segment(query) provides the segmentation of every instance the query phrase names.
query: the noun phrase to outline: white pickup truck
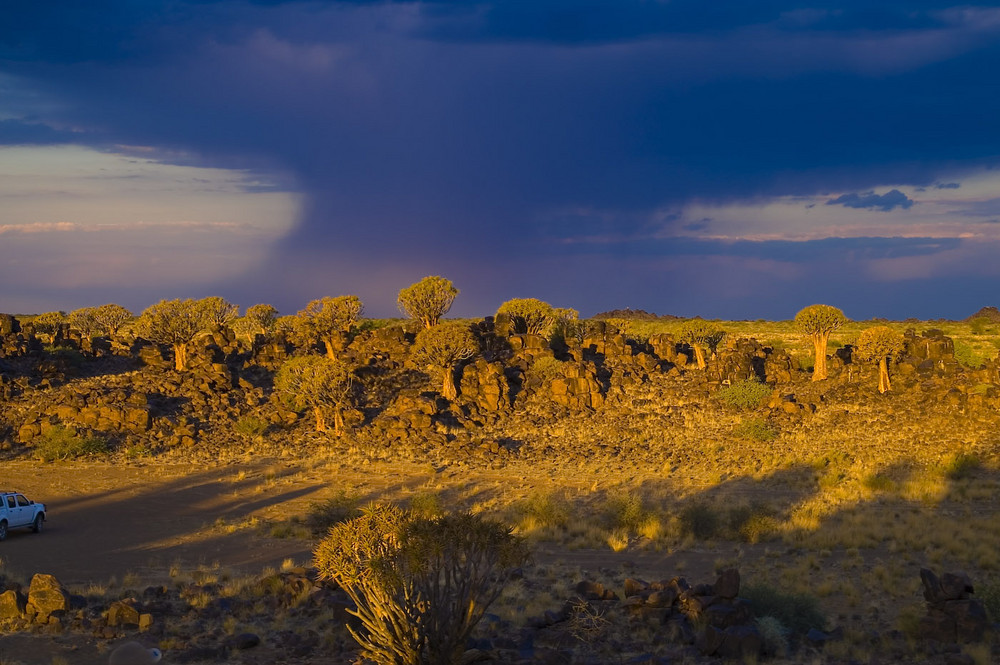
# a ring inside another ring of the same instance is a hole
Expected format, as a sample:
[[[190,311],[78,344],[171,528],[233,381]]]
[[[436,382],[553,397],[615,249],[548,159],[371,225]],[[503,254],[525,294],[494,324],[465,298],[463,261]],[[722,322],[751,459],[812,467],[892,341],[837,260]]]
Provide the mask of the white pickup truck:
[[[23,494],[12,491],[0,491],[0,541],[5,540],[8,530],[12,528],[30,527],[36,533],[41,531],[46,514],[45,505],[28,500]]]

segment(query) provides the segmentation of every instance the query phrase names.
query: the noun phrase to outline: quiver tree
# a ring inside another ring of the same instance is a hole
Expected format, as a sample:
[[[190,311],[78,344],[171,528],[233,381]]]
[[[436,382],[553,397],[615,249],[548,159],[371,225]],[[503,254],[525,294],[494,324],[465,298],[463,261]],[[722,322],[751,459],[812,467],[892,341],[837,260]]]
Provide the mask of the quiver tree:
[[[120,329],[133,318],[133,313],[124,307],[113,303],[109,303],[96,308],[94,312],[94,318],[101,330],[109,337],[116,337]]]
[[[311,301],[306,308],[298,313],[303,333],[323,342],[328,357],[335,358],[338,350],[343,346],[339,342],[342,337],[349,333],[363,312],[363,304],[359,297],[351,295],[349,296],[327,297]]]
[[[580,324],[578,311],[571,308],[554,308],[552,311],[551,337],[553,341],[559,341],[568,344],[572,341],[582,342],[583,334],[583,329]]]
[[[694,352],[698,369],[706,369],[705,352],[714,348],[721,340],[724,334],[723,330],[714,323],[699,318],[695,318],[684,322],[681,326],[679,332],[680,341],[685,342],[691,346]]]
[[[550,304],[534,298],[516,298],[505,302],[497,309],[497,315],[507,315],[513,322],[516,333],[540,335],[544,334],[553,322],[554,310]]]
[[[457,396],[457,389],[455,381],[455,370],[458,363],[473,357],[479,352],[479,345],[475,336],[467,324],[453,321],[439,324],[431,328],[422,329],[417,335],[413,349],[414,358],[417,362],[435,367],[442,375],[442,396],[453,401]]]
[[[39,333],[47,335],[54,336],[59,327],[65,321],[65,315],[63,312],[55,311],[53,312],[48,312],[38,315],[31,319],[30,323],[36,334]]]
[[[316,548],[313,559],[322,579],[333,581],[348,594],[357,608],[349,611],[361,621],[360,631],[348,624],[348,629],[361,648],[361,656],[380,665],[460,665],[472,631],[498,596],[516,568],[528,560],[528,551],[522,540],[512,534],[508,526],[467,512],[429,518],[389,505],[372,505],[363,510],[362,516],[335,525]]]
[[[817,304],[805,308],[797,313],[794,320],[798,327],[804,332],[810,335],[814,349],[814,367],[812,380],[817,381],[827,379],[827,347],[831,333],[846,323],[847,319],[841,310],[833,306]]]
[[[430,328],[437,324],[441,317],[449,311],[452,304],[459,291],[448,279],[438,276],[429,276],[401,290],[398,295],[397,304],[400,311],[411,318],[420,322],[424,328]]]
[[[287,396],[299,408],[311,408],[315,418],[315,427],[317,432],[327,431],[328,414],[333,416],[333,428],[335,433],[341,433],[344,423],[342,411],[352,403],[353,393],[353,373],[350,367],[340,359],[311,355],[297,357],[289,360],[280,367],[274,378],[275,390]]]
[[[216,296],[212,296],[203,299],[199,301],[199,305],[204,311],[206,316],[212,325],[222,326],[228,325],[239,316],[239,306],[231,303],[220,297]]]
[[[78,331],[85,337],[89,338],[102,332],[102,328],[99,324],[96,317],[97,307],[87,307],[75,310],[69,313],[68,318],[68,322],[71,328]]]
[[[278,316],[278,310],[269,304],[258,304],[247,308],[244,316],[236,321],[233,326],[236,333],[244,337],[252,344],[257,335],[267,335],[274,329]]]
[[[904,336],[900,333],[887,326],[875,326],[861,332],[855,344],[852,356],[864,362],[877,362],[879,374],[879,393],[885,393],[891,389],[888,367],[889,361],[899,356],[905,348]]]
[[[161,344],[169,344],[173,350],[176,371],[183,371],[187,365],[189,345],[199,333],[209,329],[214,323],[212,315],[213,303],[206,304],[203,300],[186,299],[163,300],[147,308],[140,316],[136,325],[137,334],[149,340]]]

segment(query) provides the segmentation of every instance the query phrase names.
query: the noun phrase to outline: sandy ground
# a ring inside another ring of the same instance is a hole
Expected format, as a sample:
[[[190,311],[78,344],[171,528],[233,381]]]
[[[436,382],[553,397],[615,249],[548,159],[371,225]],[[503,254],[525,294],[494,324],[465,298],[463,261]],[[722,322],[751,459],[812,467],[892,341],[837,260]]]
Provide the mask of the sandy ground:
[[[426,465],[382,464],[356,469],[325,461],[296,460],[213,468],[169,464],[133,465],[70,463],[7,462],[0,469],[0,489],[15,489],[46,504],[49,516],[41,535],[26,529],[11,531],[0,547],[0,572],[25,581],[38,572],[53,574],[77,593],[91,583],[101,585],[132,575],[141,586],[168,582],[171,568],[189,572],[201,566],[257,575],[266,567],[277,567],[289,558],[297,564],[310,563],[312,542],[306,538],[271,538],[268,525],[306,514],[310,505],[345,490],[365,502],[388,496],[397,499],[431,488],[446,498],[464,503],[491,495],[509,499],[555,480],[539,469],[533,479],[529,470],[437,472]],[[732,553],[727,548],[679,553],[563,549],[540,545],[533,556],[538,563],[592,571],[599,577],[613,569],[654,580],[680,573],[695,581],[711,581],[713,562]],[[48,636],[25,634],[0,635],[0,665],[83,665],[106,662],[109,649],[116,645],[78,635]],[[557,480],[560,486],[589,486],[593,478],[568,472]],[[246,526],[255,517],[265,526]],[[326,665],[334,661],[308,661]]]
[[[254,516],[271,519],[304,510],[311,496],[326,488],[326,484],[294,467],[261,467],[207,469],[181,465],[134,466],[41,464],[30,462],[5,463],[0,474],[0,487],[21,490],[31,499],[45,503],[49,516],[40,536],[27,529],[10,531],[7,541],[0,543],[0,558],[6,571],[26,577],[38,571],[53,574],[67,585],[101,582],[130,573],[154,579],[175,564],[187,569],[206,564],[256,572],[290,557],[301,563],[309,557],[309,544],[303,540],[265,538],[255,529],[225,529],[218,525],[219,520],[236,525]],[[281,483],[283,475],[296,475],[294,483]]]

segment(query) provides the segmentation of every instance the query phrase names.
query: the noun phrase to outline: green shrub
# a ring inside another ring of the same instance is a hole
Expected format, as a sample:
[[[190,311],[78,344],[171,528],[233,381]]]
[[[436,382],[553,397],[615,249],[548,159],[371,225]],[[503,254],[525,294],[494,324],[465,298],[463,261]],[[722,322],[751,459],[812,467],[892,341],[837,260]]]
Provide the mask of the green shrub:
[[[765,584],[743,585],[740,596],[750,602],[749,607],[755,618],[773,617],[795,634],[804,634],[811,628],[823,630],[827,621],[819,608],[818,599],[808,594],[788,593]]]
[[[978,317],[970,321],[969,325],[971,333],[975,335],[983,335],[987,330],[990,320],[985,317]]]
[[[764,540],[777,529],[777,522],[774,516],[774,509],[764,504],[755,502],[749,505],[737,506],[729,509],[728,526],[734,536],[745,542],[754,544]]]
[[[348,623],[348,630],[361,647],[361,656],[380,665],[435,663],[462,663],[472,631],[499,595],[515,568],[527,561],[528,552],[522,540],[513,535],[508,527],[473,514],[455,513],[432,519],[421,518],[393,506],[366,507],[361,516],[335,526],[315,550],[315,563],[321,578],[337,583],[354,602],[357,609],[350,612],[360,619],[361,630]]]
[[[515,508],[521,517],[521,522],[535,528],[556,527],[561,528],[566,526],[570,519],[570,505],[564,498],[551,493],[542,492],[533,494]]]
[[[745,439],[762,442],[774,441],[778,435],[778,431],[768,423],[766,419],[760,418],[752,418],[743,421],[736,426],[734,430],[734,434],[739,437]]]
[[[863,485],[868,489],[874,492],[892,492],[896,487],[896,483],[888,476],[878,473],[874,473],[866,476],[863,480]]]
[[[105,454],[109,452],[108,443],[103,438],[93,435],[79,435],[75,432],[60,426],[49,429],[40,439],[35,448],[34,452],[36,457],[46,462],[69,459],[94,454]]]
[[[49,358],[63,368],[68,368],[79,369],[85,362],[85,358],[82,353],[74,349],[69,348],[46,345],[44,349]]]
[[[685,507],[680,514],[680,524],[682,534],[689,535],[702,540],[711,538],[715,536],[720,526],[720,517],[713,508],[703,503],[696,503]]]
[[[262,436],[266,433],[270,426],[269,422],[262,418],[256,416],[248,415],[240,418],[234,426],[234,431],[243,436],[254,439]]]
[[[605,510],[610,522],[611,527],[631,531],[637,531],[647,516],[640,495],[633,493],[614,494],[607,498]]]
[[[336,525],[359,516],[360,512],[357,499],[341,490],[335,497],[319,502],[314,503],[309,506],[305,521],[306,525],[314,535],[323,535]]]
[[[756,619],[755,623],[762,640],[764,653],[769,656],[784,657],[789,650],[788,637],[789,630],[782,624],[780,620],[772,616],[764,616]]]
[[[409,509],[414,515],[424,518],[434,518],[443,515],[445,512],[438,494],[431,492],[421,492],[412,496],[409,503]]]
[[[991,619],[994,623],[1000,621],[1000,580],[994,577],[983,583],[975,585],[975,596],[981,600]]]
[[[761,406],[769,397],[772,391],[768,386],[754,379],[745,379],[719,390],[716,394],[716,398],[724,404],[743,410],[752,410]]]
[[[543,356],[534,360],[530,366],[528,371],[530,376],[537,377],[543,384],[562,375],[564,365],[565,364],[553,357],[547,356]]]
[[[945,477],[951,480],[958,480],[966,478],[970,476],[981,467],[981,462],[978,456],[973,453],[960,452],[951,457],[944,467],[944,473]]]
[[[979,368],[990,358],[987,354],[977,351],[972,345],[965,343],[956,341],[954,345],[954,354],[957,361],[966,366],[972,368]]]

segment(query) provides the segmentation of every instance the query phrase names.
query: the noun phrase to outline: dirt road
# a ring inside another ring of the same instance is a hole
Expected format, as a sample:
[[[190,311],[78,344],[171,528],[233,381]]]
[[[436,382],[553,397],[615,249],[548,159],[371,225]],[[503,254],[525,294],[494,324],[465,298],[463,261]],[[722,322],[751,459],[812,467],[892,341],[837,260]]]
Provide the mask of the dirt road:
[[[263,467],[200,469],[185,465],[127,466],[42,465],[30,462],[5,463],[0,471],[0,488],[18,490],[47,505],[49,517],[40,536],[26,529],[11,531],[6,541],[0,544],[0,569],[24,578],[36,572],[52,573],[65,583],[103,582],[133,572],[145,579],[154,579],[175,563],[186,569],[211,564],[251,571],[278,564],[287,557],[303,563],[309,556],[309,543],[303,540],[264,538],[258,529],[245,526],[251,518],[278,519],[301,511],[327,484],[296,476],[296,481],[281,483],[282,476],[296,475],[300,469]]]

